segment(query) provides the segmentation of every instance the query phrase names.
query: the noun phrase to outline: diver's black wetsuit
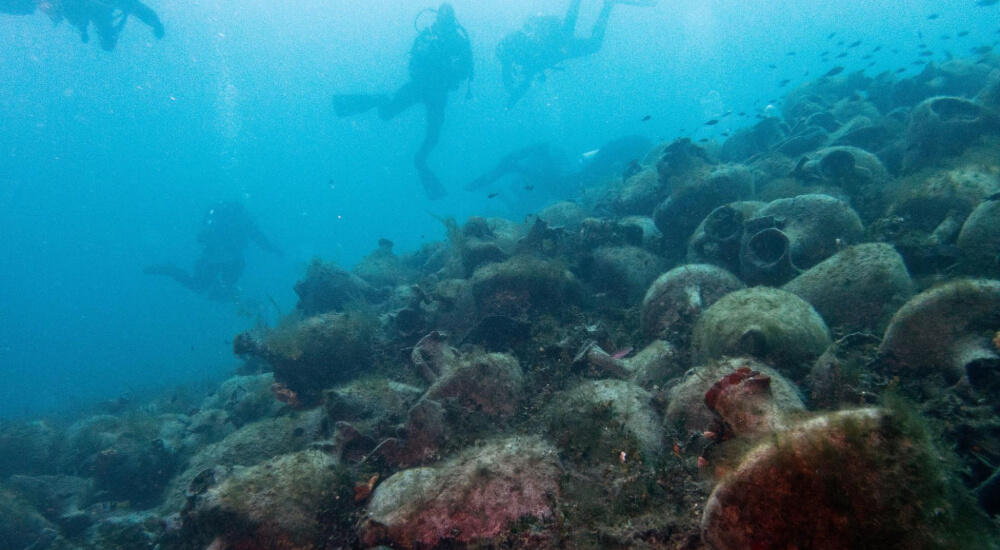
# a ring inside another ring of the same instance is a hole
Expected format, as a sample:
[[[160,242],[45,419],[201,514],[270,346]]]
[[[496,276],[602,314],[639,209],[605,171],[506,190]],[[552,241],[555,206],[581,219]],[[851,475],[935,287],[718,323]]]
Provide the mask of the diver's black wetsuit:
[[[129,16],[134,16],[151,28],[158,39],[163,37],[165,32],[164,27],[157,13],[139,0],[61,0],[56,4],[58,13],[79,30],[82,39],[85,43],[89,41],[89,27],[92,22],[102,49],[108,51],[113,50]]]
[[[489,186],[498,180],[510,174],[516,174],[522,176],[529,185],[546,184],[553,187],[563,179],[569,171],[568,162],[563,152],[556,149],[549,143],[537,143],[517,150],[505,156],[490,170],[464,186],[465,190],[470,191],[482,189]]]
[[[596,53],[602,47],[613,6],[619,3],[648,6],[655,5],[655,0],[605,0],[588,38],[579,38],[575,36],[581,0],[572,0],[561,23],[557,16],[536,16],[528,19],[520,30],[505,36],[497,47],[496,56],[501,63],[503,84],[510,96],[507,104],[508,108],[513,107],[530,88],[536,79],[545,79],[545,71],[554,69],[563,61]]]
[[[447,4],[441,4],[435,24],[420,33],[411,49],[409,66],[410,80],[390,97],[384,94],[372,95],[337,95],[333,102],[338,116],[349,116],[376,108],[382,120],[389,120],[416,104],[423,103],[426,110],[427,127],[424,140],[414,158],[414,164],[429,197],[433,199],[442,197],[447,193],[427,164],[427,157],[438,143],[450,91],[457,89],[462,82],[472,78],[473,66],[470,42],[464,30],[455,20],[452,8]]]
[[[196,260],[191,273],[171,264],[149,266],[143,270],[148,274],[168,276],[193,291],[215,300],[227,300],[236,296],[236,285],[245,267],[244,250],[252,242],[265,251],[277,254],[282,252],[264,236],[241,204],[236,202],[223,202],[210,207],[204,217],[197,239],[203,250]]]
[[[90,38],[89,30],[92,23],[102,49],[109,51],[114,49],[123,28],[129,16],[134,16],[151,28],[158,39],[164,37],[165,29],[157,13],[139,0],[55,0],[44,2],[37,0],[0,0],[0,13],[19,15],[31,15],[40,7],[56,24],[64,19],[77,29],[83,42],[88,43]]]

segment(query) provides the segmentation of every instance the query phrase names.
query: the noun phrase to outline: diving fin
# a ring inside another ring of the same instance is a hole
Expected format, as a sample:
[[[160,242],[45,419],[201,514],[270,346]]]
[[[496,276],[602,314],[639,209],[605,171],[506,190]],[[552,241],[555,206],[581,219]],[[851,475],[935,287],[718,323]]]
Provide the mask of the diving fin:
[[[437,176],[430,169],[426,164],[418,161],[414,163],[429,200],[437,200],[443,198],[447,195],[447,191],[441,183]]]
[[[334,95],[333,101],[334,111],[338,117],[345,117],[360,114],[368,111],[377,107],[384,101],[383,96],[378,95],[344,94]]]

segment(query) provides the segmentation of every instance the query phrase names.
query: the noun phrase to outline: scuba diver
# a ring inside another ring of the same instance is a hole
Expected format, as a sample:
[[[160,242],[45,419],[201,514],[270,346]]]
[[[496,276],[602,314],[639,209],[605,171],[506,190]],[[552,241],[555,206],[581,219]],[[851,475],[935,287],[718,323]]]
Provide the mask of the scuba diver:
[[[376,108],[381,119],[389,120],[416,104],[423,103],[426,110],[426,131],[424,139],[414,158],[414,165],[429,198],[433,200],[446,196],[446,191],[436,176],[427,165],[427,157],[437,144],[442,126],[450,91],[456,90],[463,81],[471,81],[473,76],[473,63],[470,42],[465,29],[457,22],[454,10],[450,4],[444,2],[436,11],[436,19],[431,26],[419,32],[411,50],[408,68],[410,80],[390,97],[386,94],[364,95],[337,95],[334,99],[334,110],[339,117],[353,116]],[[436,10],[424,10],[417,15],[417,20],[423,12]]]
[[[544,81],[547,71],[556,69],[560,63],[569,59],[595,54],[602,47],[612,8],[617,4],[652,7],[656,5],[657,0],[605,0],[588,39],[575,37],[575,29],[579,15],[581,0],[572,0],[564,18],[560,21],[557,16],[535,16],[528,19],[520,30],[505,36],[498,45],[496,55],[501,64],[503,84],[510,96],[506,107],[512,108],[530,88],[536,79]]]
[[[197,238],[202,250],[195,262],[192,273],[169,263],[150,266],[143,269],[145,274],[167,276],[196,293],[206,295],[209,299],[222,301],[234,298],[238,295],[236,284],[245,266],[244,251],[251,241],[266,252],[281,255],[282,251],[267,239],[250,217],[243,205],[237,202],[222,202],[209,207],[203,219],[202,226]]]
[[[129,17],[134,16],[153,29],[154,36],[158,39],[162,39],[165,33],[164,26],[155,11],[138,0],[0,0],[0,12],[19,15],[31,15],[39,8],[57,24],[64,19],[77,28],[84,43],[89,43],[89,28],[92,23],[101,46],[106,51],[113,50]]]
[[[561,149],[545,142],[533,144],[514,151],[506,155],[492,168],[464,186],[465,191],[477,191],[492,187],[489,196],[506,205],[512,216],[516,217],[522,213],[534,213],[555,201],[574,199],[592,187],[603,184],[609,180],[626,179],[641,170],[641,164],[653,145],[652,141],[642,136],[631,135],[611,140],[595,150],[581,154],[575,159]],[[502,192],[494,186],[499,182],[506,188]]]
[[[515,175],[528,191],[538,188],[558,188],[573,170],[572,162],[566,153],[548,143],[543,142],[530,145],[512,152],[505,156],[490,170],[464,186],[465,191],[480,190],[509,175]]]

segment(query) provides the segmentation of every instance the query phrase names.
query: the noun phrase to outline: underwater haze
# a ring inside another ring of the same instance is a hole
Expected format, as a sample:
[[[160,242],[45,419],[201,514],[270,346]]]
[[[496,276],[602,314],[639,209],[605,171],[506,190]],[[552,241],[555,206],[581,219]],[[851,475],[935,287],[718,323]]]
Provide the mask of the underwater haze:
[[[401,548],[809,550],[1000,550],[1000,27],[1000,0],[518,0],[419,2],[411,0],[0,0],[0,550],[232,550]]]
[[[510,150],[545,139],[578,156],[620,136],[636,134],[667,141],[699,126],[712,110],[748,110],[782,94],[781,79],[799,82],[825,69],[818,56],[829,33],[883,48],[873,72],[908,64],[917,55],[918,31],[933,43],[942,32],[970,31],[953,45],[957,52],[994,37],[996,22],[971,2],[670,2],[651,9],[622,6],[614,13],[604,48],[594,56],[569,61],[512,110],[507,110],[494,51],[502,36],[536,13],[562,14],[565,2],[455,2],[455,10],[471,39],[476,69],[471,100],[453,92],[443,136],[430,161],[451,192],[444,201],[427,202],[409,161],[422,136],[423,112],[414,108],[390,124],[371,117],[336,119],[329,102],[334,93],[392,91],[404,82],[416,11],[430,6],[408,2],[213,2],[155,5],[168,31],[161,42],[133,19],[113,53],[82,43],[66,22],[56,27],[44,16],[0,18],[0,210],[3,227],[0,362],[7,374],[0,383],[0,414],[5,416],[114,397],[138,390],[220,375],[233,367],[229,341],[234,332],[251,321],[230,305],[208,302],[171,283],[142,276],[142,266],[167,259],[184,265],[195,257],[197,225],[207,204],[239,199],[287,254],[279,260],[251,252],[241,284],[253,316],[273,314],[270,297],[287,310],[292,305],[291,284],[314,255],[350,267],[385,237],[405,252],[444,234],[433,216],[505,216],[516,219],[541,207],[529,197],[513,197],[508,204],[460,188]],[[597,2],[585,2],[578,34],[585,35],[597,11]]]

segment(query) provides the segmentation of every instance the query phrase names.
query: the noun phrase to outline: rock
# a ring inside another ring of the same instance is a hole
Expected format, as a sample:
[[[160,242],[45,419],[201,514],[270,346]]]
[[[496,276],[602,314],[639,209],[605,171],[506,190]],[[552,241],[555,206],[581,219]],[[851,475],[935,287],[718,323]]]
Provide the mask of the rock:
[[[37,543],[39,548],[47,548],[58,536],[55,526],[49,522],[25,501],[8,491],[0,489],[0,550],[22,550],[34,548]]]
[[[394,437],[383,440],[371,453],[371,455],[382,457],[387,464],[398,467],[407,467],[431,463],[440,459],[440,450],[447,441],[449,428],[446,422],[446,410],[439,402],[429,399],[423,399],[410,409],[406,423],[399,437]]]
[[[376,299],[379,293],[362,279],[333,264],[323,262],[315,257],[307,270],[305,279],[296,283],[294,289],[299,298],[297,309],[308,316],[340,311],[350,306],[364,303],[369,298]]]
[[[1000,278],[1000,200],[987,200],[979,205],[967,218],[957,238],[957,244],[962,271],[972,275]]]
[[[578,283],[574,277],[557,263],[526,256],[518,256],[504,262],[485,265],[477,269],[471,280],[473,294],[478,312],[482,316],[494,314],[512,317],[518,317],[530,311],[549,312],[556,311],[571,303],[577,292]]]
[[[381,425],[394,425],[404,418],[410,407],[417,402],[423,393],[421,388],[381,378],[353,380],[347,384],[325,391],[323,401],[329,419],[333,422],[346,421],[366,429]]]
[[[1000,328],[1000,281],[986,280],[958,280],[921,293],[905,304],[892,318],[879,350],[880,357],[901,368],[900,372],[910,376],[940,375],[946,383],[952,384],[967,376],[973,387],[981,383],[1000,367],[1000,353],[994,340]]]
[[[629,381],[645,389],[650,390],[661,387],[670,380],[683,374],[687,362],[673,345],[663,340],[655,340],[630,358],[622,360],[626,369],[630,374]]]
[[[637,460],[646,465],[653,465],[663,452],[660,430],[660,421],[651,405],[652,395],[637,385],[621,380],[598,380],[583,382],[575,388],[564,392],[555,397],[547,415],[548,432],[566,456],[575,462],[585,464],[603,464],[618,460],[619,454],[625,451],[630,460]]]
[[[745,229],[745,221],[752,218],[766,203],[754,201],[743,201],[721,206],[713,210],[701,223],[694,233],[688,245],[687,258],[688,263],[705,263],[718,266],[736,274],[740,274],[740,249]]]
[[[349,484],[345,475],[332,464],[328,456],[319,451],[309,450],[277,457],[257,466],[235,468],[229,478],[210,488],[202,495],[194,509],[186,515],[184,529],[203,535],[212,533],[223,538],[230,547],[307,548],[322,548],[326,538],[324,531],[326,524],[337,520],[337,512],[344,514],[353,503],[353,483]]]
[[[738,437],[753,438],[786,426],[790,416],[804,411],[805,407],[799,392],[795,385],[783,377],[775,370],[755,360],[746,358],[735,358],[722,360],[694,370],[680,383],[672,388],[664,422],[669,429],[680,431],[684,434],[700,434],[709,430],[721,437],[728,435]],[[766,385],[746,383],[747,378],[734,377],[732,385],[718,384],[737,373],[741,369],[759,373],[757,379],[768,378]],[[706,402],[706,397],[714,387],[717,395],[711,408]]]
[[[819,409],[832,410],[850,408],[873,403],[884,389],[884,380],[871,371],[871,366],[876,362],[881,336],[868,333],[851,333],[838,340],[814,363],[807,380],[811,405]]]
[[[662,236],[651,217],[647,216],[627,216],[619,220],[619,224],[622,228],[623,232],[629,235],[635,234],[641,237],[641,240],[632,241],[630,244],[636,246],[640,246],[650,251],[656,251],[662,248],[661,242]]]
[[[703,176],[700,175],[673,182],[670,196],[657,207],[653,214],[654,222],[663,235],[667,246],[683,246],[703,219],[717,207],[736,201],[748,199],[754,192],[754,176],[748,169],[740,165],[728,165],[716,169]]]
[[[955,522],[963,510],[962,498],[948,488],[938,453],[932,448],[927,435],[897,415],[870,408],[822,415],[747,453],[738,467],[719,482],[705,506],[702,524],[703,539],[715,550],[742,550],[752,548],[808,548],[819,550],[859,548],[913,549],[938,547],[941,540],[953,540],[968,527]],[[987,544],[984,532],[971,547]],[[974,527],[972,531],[985,531],[989,528]]]
[[[523,374],[517,360],[509,355],[496,353],[488,354],[474,354],[461,358],[459,364],[440,377],[427,391],[424,398],[438,401],[455,400],[465,414],[481,413],[492,419],[507,419],[520,410],[519,405],[523,397]]]
[[[161,439],[144,440],[140,441],[127,437],[123,437],[116,440],[111,446],[96,453],[90,459],[90,471],[97,490],[104,492],[108,500],[121,501],[128,501],[138,508],[148,507],[159,502],[166,486],[179,466],[180,461],[174,450],[167,447]]]
[[[356,265],[352,269],[352,273],[370,285],[375,288],[388,287],[394,287],[404,283],[410,275],[400,260],[393,252],[394,243],[387,239],[380,239],[376,250],[366,256]]]
[[[640,248],[632,246],[623,247],[601,247],[594,251],[586,269],[589,281],[597,289],[610,294],[628,303],[634,303],[640,301],[649,286],[663,270],[664,264],[662,259]]]
[[[829,327],[846,333],[864,331],[882,334],[892,316],[913,294],[913,285],[901,256],[889,244],[873,243],[849,247],[815,266],[786,284],[782,289],[800,297],[814,307]]]
[[[916,277],[945,270],[958,262],[958,251],[956,245],[962,226],[971,212],[988,197],[1000,191],[1000,178],[986,167],[969,162],[952,169],[940,169],[912,176],[902,183],[887,216],[872,225],[871,232],[877,240],[891,243],[903,257],[911,274]]]
[[[888,172],[876,155],[855,147],[837,146],[822,149],[800,159],[792,175],[808,183],[820,183],[841,188],[851,199],[851,204],[865,220],[872,221],[882,215],[888,206],[884,188],[889,179]]]
[[[553,509],[558,500],[561,470],[556,450],[539,438],[512,438],[492,442],[469,451],[434,468],[418,468],[406,470],[393,475],[377,487],[368,508],[368,516],[361,528],[361,540],[368,547],[383,543],[398,549],[429,548],[450,543],[467,544],[478,540],[497,539],[515,522],[528,516],[545,521],[553,517]]]
[[[811,151],[821,148],[828,143],[830,139],[828,133],[823,129],[819,127],[808,127],[792,135],[776,145],[774,150],[788,157],[796,158]]]
[[[153,513],[144,512],[121,515],[114,515],[102,518],[97,523],[88,533],[91,548],[113,548],[123,550],[152,550],[159,547],[159,543],[165,534],[168,523]]]
[[[697,359],[703,363],[729,356],[751,356],[771,365],[784,375],[796,380],[805,377],[812,362],[822,354],[830,343],[829,332],[820,315],[805,301],[789,292],[762,287],[728,293],[704,312],[695,327],[693,342]]]
[[[662,275],[650,286],[642,303],[641,316],[642,331],[648,341],[657,338],[662,338],[674,343],[683,348],[688,347],[693,328],[702,312],[728,293],[744,288],[742,282],[728,272],[715,266],[694,264],[676,268]]]
[[[244,426],[223,440],[203,448],[188,461],[185,470],[170,480],[162,510],[167,514],[179,512],[188,500],[188,494],[193,482],[201,473],[218,468],[225,469],[232,466],[251,466],[259,464],[275,456],[301,451],[312,443],[326,437],[331,427],[323,410],[315,409],[291,417],[287,416],[261,421]]]
[[[773,117],[766,117],[751,128],[738,130],[729,138],[725,141],[720,152],[720,158],[725,162],[743,162],[754,156],[768,151],[777,144],[786,139],[789,128],[780,119]]]
[[[575,232],[579,231],[581,223],[587,216],[585,211],[577,204],[572,202],[562,201],[548,206],[539,213],[539,217],[547,222],[550,227],[561,227],[570,232]]]
[[[986,107],[995,111],[1000,111],[1000,70],[994,70],[990,75],[988,83],[979,93],[976,98],[977,102]]]
[[[958,97],[933,97],[922,102],[912,112],[906,134],[906,144],[907,150],[905,165],[911,169],[930,163],[941,157],[960,153],[987,135],[1000,134],[1000,119],[996,113],[981,105],[970,100]]]
[[[372,361],[371,348],[374,331],[374,321],[361,314],[326,313],[264,331],[249,331],[237,336],[234,342],[234,351],[237,355],[260,358],[268,362],[273,368],[275,381],[293,393],[283,398],[293,407],[314,405],[320,400],[322,390],[352,378],[369,367]]]
[[[655,208],[664,198],[665,192],[658,173],[654,168],[648,168],[625,180],[623,188],[611,200],[610,208],[616,214],[620,216],[636,215],[641,216],[649,216]]]
[[[237,427],[268,417],[274,417],[285,404],[276,399],[271,389],[274,382],[274,377],[272,373],[247,376],[237,376],[224,381],[214,393],[203,401],[200,407],[201,411],[220,410],[227,412],[227,420],[233,423]]]
[[[891,92],[893,102],[886,111],[901,106],[914,106],[924,100],[938,96],[973,97],[988,84],[991,69],[987,64],[957,59],[942,64],[928,63],[920,74],[914,77],[895,82]]]
[[[761,208],[746,224],[747,228],[741,247],[741,267],[746,269],[750,262],[746,261],[748,251],[753,249],[751,240],[759,233],[775,228],[784,233],[788,241],[788,257],[793,267],[799,270],[807,269],[831,256],[844,246],[860,242],[864,230],[860,218],[847,204],[827,195],[809,194],[787,199],[778,199]],[[761,256],[765,258],[773,258],[776,254],[768,253]]]
[[[499,240],[486,219],[479,217],[470,217],[462,229],[462,234],[460,250],[461,258],[465,276],[469,276],[479,267],[489,263],[505,261],[508,257],[508,253],[502,249]]]
[[[35,475],[54,473],[56,469],[56,455],[62,435],[45,421],[37,420],[33,421],[8,421],[0,424],[0,480],[14,474]]]
[[[714,164],[703,148],[691,142],[688,137],[676,140],[665,147],[661,153],[656,165],[661,181],[669,185],[672,178],[686,176],[703,170]]]

